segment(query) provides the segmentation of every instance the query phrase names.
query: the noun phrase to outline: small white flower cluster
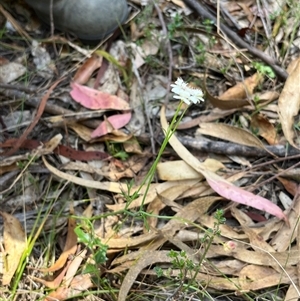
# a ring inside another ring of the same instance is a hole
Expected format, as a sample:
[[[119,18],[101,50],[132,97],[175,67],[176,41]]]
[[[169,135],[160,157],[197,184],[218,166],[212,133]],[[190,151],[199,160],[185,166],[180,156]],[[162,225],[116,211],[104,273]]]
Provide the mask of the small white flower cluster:
[[[175,84],[171,84],[172,89],[170,90],[176,95],[172,96],[176,99],[179,99],[183,101],[187,104],[189,105],[192,103],[196,104],[197,103],[201,101],[204,101],[203,97],[203,93],[202,90],[189,87],[187,83],[182,80],[182,78],[178,78]]]

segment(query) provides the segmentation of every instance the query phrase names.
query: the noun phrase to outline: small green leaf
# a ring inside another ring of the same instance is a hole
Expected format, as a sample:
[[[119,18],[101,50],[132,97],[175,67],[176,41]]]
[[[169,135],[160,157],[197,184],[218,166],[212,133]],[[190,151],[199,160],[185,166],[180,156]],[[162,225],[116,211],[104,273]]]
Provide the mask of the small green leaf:
[[[106,248],[104,248],[96,252],[94,256],[94,259],[97,264],[102,264],[106,262],[107,260],[106,253],[107,249],[107,245]]]
[[[90,234],[87,233],[83,231],[80,227],[76,227],[74,230],[74,231],[77,236],[79,241],[87,245],[88,246],[90,246],[91,242],[92,242]]]

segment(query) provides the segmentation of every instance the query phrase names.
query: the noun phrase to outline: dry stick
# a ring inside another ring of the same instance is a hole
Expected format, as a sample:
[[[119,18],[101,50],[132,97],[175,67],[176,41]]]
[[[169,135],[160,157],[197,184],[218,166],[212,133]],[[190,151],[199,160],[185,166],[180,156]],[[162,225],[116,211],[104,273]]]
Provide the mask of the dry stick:
[[[178,138],[183,145],[190,147],[196,150],[214,153],[216,154],[231,155],[241,155],[245,157],[254,157],[271,156],[266,150],[255,147],[252,147],[238,144],[219,141],[215,141],[202,137],[199,139],[195,138],[178,136]],[[271,146],[266,146],[266,149],[270,152],[279,157],[283,157],[295,155],[300,155],[300,151],[298,149],[291,147],[287,150],[284,145],[273,145]],[[286,160],[289,158],[285,158]]]
[[[257,158],[257,157],[270,156],[270,152],[279,157],[284,157],[275,159],[281,161],[300,158],[300,150],[289,146],[288,150],[284,145],[277,145],[265,146],[268,151],[256,147],[252,147],[229,142],[217,141],[211,140],[203,137],[199,138],[194,138],[180,135],[176,132],[176,136],[181,143],[185,146],[193,149],[199,151],[199,153],[205,152],[208,153],[212,153],[226,155],[230,156],[234,155],[239,156]],[[137,137],[138,140],[143,143],[148,144],[150,140],[149,135],[145,134]],[[163,136],[159,135],[156,139],[157,143],[161,144],[163,140]],[[274,161],[270,161],[270,164]]]
[[[50,0],[49,9],[50,25],[51,37],[55,36],[54,35],[54,28],[55,30],[53,15],[53,0]],[[53,48],[55,53],[56,57],[58,57],[58,52],[56,46],[55,41],[52,41]]]
[[[50,18],[50,24],[51,36],[54,36],[54,28],[53,13],[53,0],[50,0],[49,6]]]
[[[259,58],[271,67],[277,75],[283,82],[288,78],[288,73],[284,69],[280,67],[274,59],[267,55],[263,52],[251,46],[247,43],[234,32],[224,24],[220,24],[220,28],[238,47],[245,48],[253,55]],[[201,4],[195,0],[184,0],[184,2],[201,16],[204,18],[211,19],[217,25],[217,20],[215,16],[214,16],[204,8],[202,4]]]
[[[36,88],[26,87],[24,85],[12,84],[0,83],[0,89],[11,90],[15,90],[22,91],[28,93],[34,93],[38,90]],[[0,105],[1,106],[2,102]]]

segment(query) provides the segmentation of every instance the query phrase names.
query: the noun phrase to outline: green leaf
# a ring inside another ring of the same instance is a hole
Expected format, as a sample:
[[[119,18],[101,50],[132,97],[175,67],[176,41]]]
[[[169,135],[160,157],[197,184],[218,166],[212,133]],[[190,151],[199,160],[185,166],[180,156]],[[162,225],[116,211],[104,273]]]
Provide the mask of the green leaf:
[[[74,231],[77,236],[79,241],[87,245],[87,247],[88,245],[89,247],[92,242],[92,240],[90,234],[87,233],[83,231],[80,227],[76,227],[74,230]]]

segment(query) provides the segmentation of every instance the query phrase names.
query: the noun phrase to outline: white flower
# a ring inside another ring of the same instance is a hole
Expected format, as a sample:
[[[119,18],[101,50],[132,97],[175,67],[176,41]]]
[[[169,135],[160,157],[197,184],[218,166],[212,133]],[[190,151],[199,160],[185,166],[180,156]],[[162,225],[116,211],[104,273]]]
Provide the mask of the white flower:
[[[172,89],[170,90],[176,95],[172,96],[176,99],[179,99],[183,101],[187,104],[189,105],[192,103],[196,104],[197,103],[201,101],[204,101],[203,97],[203,93],[202,90],[189,87],[188,84],[183,81],[182,78],[178,78],[175,84],[171,84]]]

